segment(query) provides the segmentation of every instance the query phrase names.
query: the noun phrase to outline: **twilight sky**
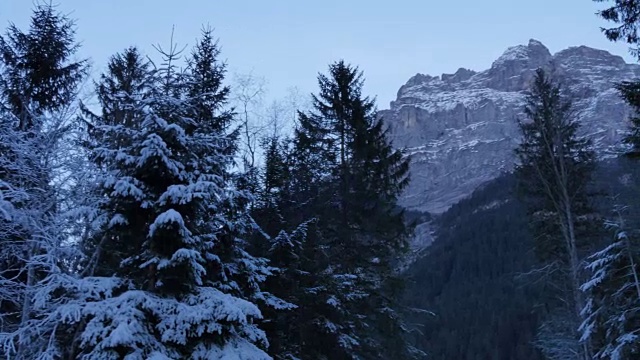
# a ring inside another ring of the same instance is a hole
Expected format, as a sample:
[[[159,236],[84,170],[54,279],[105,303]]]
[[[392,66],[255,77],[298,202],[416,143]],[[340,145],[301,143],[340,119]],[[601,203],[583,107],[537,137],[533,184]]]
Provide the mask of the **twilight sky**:
[[[623,57],[629,62],[634,60],[628,55],[626,44],[612,44],[601,34],[599,27],[607,25],[594,14],[605,5],[588,0],[468,0],[446,1],[422,0],[326,0],[322,1],[286,0],[111,0],[99,1],[77,0],[54,0],[61,10],[77,20],[77,37],[82,43],[81,55],[92,59],[94,76],[100,73],[110,55],[134,44],[151,56],[155,55],[152,44],[168,44],[172,25],[176,26],[175,40],[180,45],[193,45],[203,24],[214,27],[222,48],[222,58],[228,60],[229,72],[252,73],[267,78],[270,98],[283,97],[288,87],[295,86],[307,93],[316,91],[316,74],[326,70],[328,63],[341,58],[358,66],[366,73],[365,93],[378,96],[378,108],[387,108],[400,86],[417,72],[434,75],[453,72],[460,67],[483,71],[509,46],[527,43],[530,38],[540,40],[554,53],[569,46],[584,45],[607,50]],[[28,0],[0,0],[0,28],[4,29],[10,20],[20,27],[27,25],[33,2]]]

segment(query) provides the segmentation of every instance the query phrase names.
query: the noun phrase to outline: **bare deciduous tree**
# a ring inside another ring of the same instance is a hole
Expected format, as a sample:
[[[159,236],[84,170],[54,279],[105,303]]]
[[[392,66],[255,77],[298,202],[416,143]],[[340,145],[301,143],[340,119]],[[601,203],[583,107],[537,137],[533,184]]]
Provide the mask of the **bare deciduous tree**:
[[[255,166],[257,157],[259,134],[265,130],[265,125],[262,119],[261,109],[265,94],[267,84],[266,79],[250,72],[243,74],[235,73],[232,88],[232,99],[237,109],[241,119],[241,125],[243,137],[242,146],[242,157],[245,171]]]

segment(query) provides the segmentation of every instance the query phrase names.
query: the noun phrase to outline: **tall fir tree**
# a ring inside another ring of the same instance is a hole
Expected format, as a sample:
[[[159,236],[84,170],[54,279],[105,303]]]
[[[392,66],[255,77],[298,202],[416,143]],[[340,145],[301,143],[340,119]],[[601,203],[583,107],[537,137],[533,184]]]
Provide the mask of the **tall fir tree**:
[[[267,156],[264,187],[276,199],[270,201],[285,229],[295,233],[299,224],[305,224],[305,237],[298,247],[289,246],[289,256],[299,259],[297,284],[300,291],[296,298],[288,299],[299,307],[283,315],[298,320],[299,346],[295,355],[303,359],[322,358],[340,359],[373,358],[401,358],[415,355],[403,338],[402,321],[395,309],[400,282],[393,270],[394,262],[402,254],[410,229],[404,225],[402,212],[395,202],[408,181],[408,161],[401,152],[391,147],[382,120],[377,117],[374,102],[362,95],[363,77],[358,69],[340,61],[330,65],[328,74],[318,76],[320,92],[313,96],[313,111],[300,114],[290,149],[286,154],[275,139],[270,142],[265,152]],[[275,259],[274,267],[283,266],[284,260]],[[276,232],[269,234],[280,241],[284,237]]]
[[[80,107],[82,119],[86,129],[86,135],[81,143],[88,154],[94,153],[107,143],[114,147],[129,148],[132,144],[131,128],[135,127],[140,120],[136,118],[135,107],[152,95],[155,80],[149,63],[136,47],[129,47],[122,52],[112,56],[107,65],[108,72],[101,74],[99,81],[94,84],[96,95],[101,111],[99,115],[94,114],[87,106],[81,103]],[[107,226],[115,210],[109,206],[110,200],[99,183],[99,178],[107,171],[113,171],[113,165],[98,156],[90,156],[89,161],[92,165],[87,172],[86,198],[88,202],[81,208],[87,228],[81,241],[81,245],[86,256],[83,266],[83,275],[92,276],[112,276],[132,244],[128,243],[119,243],[120,237],[106,238],[102,229]],[[109,132],[103,131],[105,127],[114,129]],[[103,248],[108,241],[109,249]]]
[[[577,329],[582,320],[581,311],[585,303],[580,288],[583,275],[581,263],[585,251],[589,246],[598,221],[590,204],[589,182],[595,165],[595,156],[588,139],[580,138],[577,133],[579,126],[573,115],[571,102],[567,95],[542,69],[538,69],[528,96],[525,109],[526,121],[520,122],[523,140],[516,152],[520,161],[516,171],[520,184],[528,203],[534,232],[536,236],[536,252],[557,289],[567,289],[553,295],[563,299],[562,304],[547,314],[548,320],[541,328],[539,345],[547,357],[560,359],[575,356],[580,359],[590,359],[590,349],[584,344],[580,344]]]
[[[210,171],[219,176],[235,188],[239,196],[223,203],[228,217],[238,216],[239,224],[245,224],[244,228],[233,223],[227,224],[225,228],[228,233],[236,235],[226,237],[219,255],[222,262],[226,263],[225,275],[236,280],[238,287],[234,293],[262,305],[267,309],[277,309],[286,308],[290,305],[268,292],[261,291],[258,283],[263,281],[274,268],[266,266],[266,258],[255,258],[247,252],[251,245],[249,241],[253,234],[262,232],[249,211],[255,201],[253,181],[255,181],[253,172],[243,173],[230,170],[236,167],[240,127],[233,124],[235,113],[229,106],[230,88],[222,83],[227,71],[226,64],[219,59],[220,51],[218,41],[213,37],[213,28],[205,27],[202,31],[201,38],[187,60],[189,70],[185,79],[186,97],[191,98],[200,94],[192,107],[192,116],[206,131],[217,134],[224,134],[224,141],[220,141],[216,144],[227,161],[219,162],[224,166],[217,168],[215,157],[209,164]],[[253,262],[263,265],[263,271],[255,278],[245,276],[251,273],[252,267],[248,266]],[[220,209],[211,209],[212,215],[217,213]]]
[[[98,88],[102,92],[103,114],[93,116],[89,146],[91,157],[101,173],[97,180],[97,189],[104,194],[99,209],[105,219],[89,238],[87,248],[101,254],[92,258],[94,271],[85,275],[74,293],[75,299],[59,307],[55,315],[61,322],[57,335],[58,341],[67,343],[64,356],[71,358],[98,359],[116,358],[145,359],[208,359],[212,358],[267,359],[265,335],[257,326],[261,314],[253,300],[274,300],[259,288],[269,271],[264,259],[252,257],[245,250],[244,240],[256,227],[246,210],[250,195],[236,189],[230,170],[233,160],[234,137],[223,130],[217,112],[224,108],[225,94],[212,101],[215,88],[205,81],[218,75],[220,83],[225,75],[216,64],[217,47],[207,47],[209,33],[205,34],[194,51],[193,62],[198,63],[200,55],[208,56],[208,66],[191,66],[185,74],[177,71],[174,47],[165,53],[164,64],[158,68],[148,68],[134,48],[114,57]]]

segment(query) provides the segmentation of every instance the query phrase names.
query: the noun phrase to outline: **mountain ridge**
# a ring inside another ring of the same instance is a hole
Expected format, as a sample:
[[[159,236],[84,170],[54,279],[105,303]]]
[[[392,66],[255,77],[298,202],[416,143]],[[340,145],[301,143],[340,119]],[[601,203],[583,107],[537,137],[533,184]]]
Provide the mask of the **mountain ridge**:
[[[600,157],[610,157],[618,153],[620,140],[626,129],[631,109],[624,103],[615,87],[615,83],[640,78],[640,65],[626,63],[622,57],[582,45],[570,47],[552,54],[540,41],[531,38],[528,43],[509,47],[494,61],[489,69],[478,71],[460,68],[455,73],[433,76],[419,73],[410,78],[398,91],[397,98],[390,103],[390,109],[380,111],[381,115],[389,126],[392,140],[396,147],[405,148],[412,161],[412,180],[400,203],[410,209],[440,214],[458,201],[468,196],[480,185],[512,170],[516,160],[513,150],[518,144],[520,137],[517,121],[523,117],[525,94],[537,68],[548,70],[561,82],[574,99],[575,114],[582,124],[581,133],[593,138]]]

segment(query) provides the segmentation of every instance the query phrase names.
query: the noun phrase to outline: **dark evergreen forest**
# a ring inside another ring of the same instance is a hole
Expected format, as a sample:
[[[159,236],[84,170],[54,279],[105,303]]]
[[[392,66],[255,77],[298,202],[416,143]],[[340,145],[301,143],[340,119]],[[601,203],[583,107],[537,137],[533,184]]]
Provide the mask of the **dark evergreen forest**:
[[[517,197],[517,182],[513,174],[506,174],[474,191],[471,197],[460,202],[443,214],[433,218],[437,239],[407,271],[407,283],[406,306],[430,310],[432,314],[423,313],[414,316],[412,338],[416,346],[424,350],[434,359],[497,360],[530,360],[545,359],[535,345],[537,330],[549,304],[544,296],[545,286],[531,271],[535,266],[534,243],[525,207]],[[624,212],[630,226],[640,225],[640,188],[636,185],[640,176],[636,160],[625,156],[598,163],[591,187],[598,190],[597,207],[609,215],[615,205],[626,205]],[[606,236],[601,242],[608,242]],[[425,213],[424,218],[432,217]]]

